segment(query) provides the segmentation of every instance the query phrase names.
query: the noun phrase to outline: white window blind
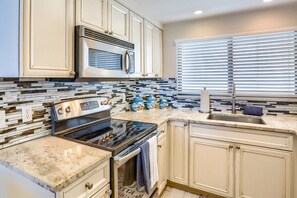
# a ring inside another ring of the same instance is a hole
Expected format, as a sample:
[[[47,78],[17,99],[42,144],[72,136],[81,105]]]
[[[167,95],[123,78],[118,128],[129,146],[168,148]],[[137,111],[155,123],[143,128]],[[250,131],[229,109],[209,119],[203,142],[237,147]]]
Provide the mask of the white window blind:
[[[199,94],[201,90],[205,87],[210,90],[212,94],[227,94],[231,92],[233,81],[237,86],[237,95],[270,96],[297,96],[297,34],[294,30],[289,32],[280,32],[276,33],[233,37],[221,39],[181,42],[177,43],[178,87],[179,93],[190,94]]]

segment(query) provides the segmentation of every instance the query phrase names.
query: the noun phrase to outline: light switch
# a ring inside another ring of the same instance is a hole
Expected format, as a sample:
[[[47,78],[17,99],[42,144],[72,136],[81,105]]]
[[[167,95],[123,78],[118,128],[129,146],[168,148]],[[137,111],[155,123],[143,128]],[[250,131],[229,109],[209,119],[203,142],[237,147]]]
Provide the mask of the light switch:
[[[0,111],[0,128],[5,128],[6,126],[6,118],[5,120],[6,116],[5,111],[1,110],[3,111]]]
[[[32,121],[32,107],[30,106],[26,106],[22,107],[22,118],[23,122],[28,122]]]

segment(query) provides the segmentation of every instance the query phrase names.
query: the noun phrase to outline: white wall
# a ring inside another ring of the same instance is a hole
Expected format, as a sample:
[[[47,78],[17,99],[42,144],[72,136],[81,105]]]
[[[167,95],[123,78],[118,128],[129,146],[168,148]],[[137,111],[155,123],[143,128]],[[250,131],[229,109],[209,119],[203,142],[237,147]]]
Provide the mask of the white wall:
[[[195,20],[185,21],[167,24],[164,25],[164,30],[163,43],[164,49],[163,53],[164,77],[176,77],[176,57],[175,40],[180,39],[185,39],[202,38],[226,35],[234,35],[258,32],[268,32],[272,30],[296,27],[297,31],[297,3],[289,5],[267,9],[242,12],[218,16]]]

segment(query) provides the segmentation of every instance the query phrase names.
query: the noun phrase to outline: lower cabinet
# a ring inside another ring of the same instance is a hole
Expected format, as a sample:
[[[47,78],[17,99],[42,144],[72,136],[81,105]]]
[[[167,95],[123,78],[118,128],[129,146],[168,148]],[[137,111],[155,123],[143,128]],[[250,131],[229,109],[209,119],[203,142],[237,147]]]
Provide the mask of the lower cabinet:
[[[188,128],[188,123],[180,122],[171,122],[169,126],[170,144],[170,175],[169,177],[170,181],[180,184],[184,185],[188,185],[188,150],[189,152],[188,143],[188,136],[189,138],[188,132],[189,126]]]
[[[195,188],[220,195],[226,197],[232,197],[234,185],[233,184],[233,171],[234,157],[233,146],[232,144],[218,141],[207,140],[198,138],[190,138],[190,143],[189,176],[189,187]]]
[[[159,178],[158,185],[159,193],[161,193],[165,188],[167,184],[167,163],[166,156],[167,158],[166,152],[167,154],[167,148],[166,137],[165,137],[158,141],[158,160]]]
[[[261,198],[265,197],[274,198],[292,198],[291,190],[293,173],[292,170],[292,153],[289,152],[252,146],[236,146],[236,198],[245,198],[249,197],[254,198]]]
[[[110,198],[111,193],[112,193],[110,189],[110,185],[109,184],[107,185],[99,191],[95,193],[95,194],[90,197],[91,198]]]
[[[162,193],[165,188],[167,184],[167,171],[168,167],[167,158],[168,157],[167,152],[168,152],[167,145],[167,123],[158,128],[158,129],[160,132],[160,134],[158,138],[158,172],[159,176],[158,187],[158,191],[159,195]]]
[[[222,141],[215,137],[225,132],[223,126],[215,130],[208,130],[191,126],[190,136],[189,179],[189,186],[193,188],[226,197],[233,198],[293,198],[293,154],[292,150],[281,150],[273,148],[269,148],[258,146],[266,142],[268,143],[275,134],[267,134],[265,139],[258,135],[252,145],[246,145],[240,142],[245,141],[249,141],[249,137],[246,137],[244,132],[239,129],[234,132],[237,136],[230,136],[235,141]],[[198,136],[207,136],[210,138],[202,138]],[[255,135],[259,131],[254,131]],[[279,142],[276,138],[274,141]],[[284,138],[280,136],[280,140]],[[253,137],[253,134],[249,134]]]

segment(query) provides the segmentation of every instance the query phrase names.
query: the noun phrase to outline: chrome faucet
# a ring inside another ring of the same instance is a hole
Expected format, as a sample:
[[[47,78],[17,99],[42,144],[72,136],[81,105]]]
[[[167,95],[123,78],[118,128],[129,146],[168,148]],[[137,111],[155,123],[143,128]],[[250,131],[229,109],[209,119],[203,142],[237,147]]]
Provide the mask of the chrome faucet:
[[[232,85],[232,92],[231,96],[232,100],[232,114],[236,114],[236,86],[234,82]]]

